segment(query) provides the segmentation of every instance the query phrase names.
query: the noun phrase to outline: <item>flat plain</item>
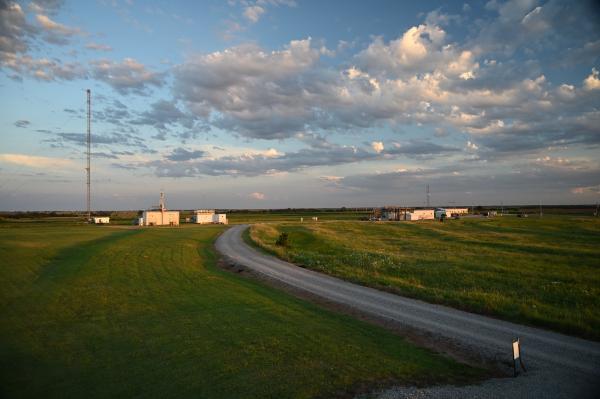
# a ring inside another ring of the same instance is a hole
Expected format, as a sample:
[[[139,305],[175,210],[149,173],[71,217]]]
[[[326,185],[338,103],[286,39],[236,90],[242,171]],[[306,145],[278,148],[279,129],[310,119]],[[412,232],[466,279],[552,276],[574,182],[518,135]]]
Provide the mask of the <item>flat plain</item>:
[[[600,219],[589,217],[551,215],[543,217],[518,218],[514,216],[490,218],[465,218],[460,220],[407,222],[367,222],[351,221],[259,224],[252,226],[248,238],[258,246],[284,259],[306,267],[354,282],[411,297],[522,323],[549,328],[558,331],[596,340],[600,337]],[[282,232],[288,233],[289,243],[287,248],[274,244]]]
[[[189,226],[177,228],[145,228],[90,226],[68,222],[51,221],[43,222],[0,222],[0,397],[146,397],[267,398],[348,397],[356,393],[394,384],[420,385],[468,382],[482,378],[483,372],[416,346],[379,327],[325,310],[257,282],[218,268],[212,242],[224,228],[220,226]]]

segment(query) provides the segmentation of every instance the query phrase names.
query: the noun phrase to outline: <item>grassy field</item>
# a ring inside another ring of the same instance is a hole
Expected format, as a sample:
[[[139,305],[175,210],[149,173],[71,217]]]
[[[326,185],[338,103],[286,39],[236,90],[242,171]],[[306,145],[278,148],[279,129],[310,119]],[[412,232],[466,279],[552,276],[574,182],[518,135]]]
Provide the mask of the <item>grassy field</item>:
[[[233,212],[228,214],[229,224],[255,223],[272,222],[300,222],[300,218],[303,218],[305,222],[311,221],[312,217],[317,217],[319,221],[344,220],[354,220],[367,219],[372,213],[367,211],[361,212],[354,211],[338,212],[331,211],[325,212],[302,210],[303,211],[287,212]]]
[[[0,397],[113,397],[298,398],[347,396],[361,390],[394,383],[416,384],[458,382],[481,378],[482,372],[417,347],[378,327],[330,312],[238,275],[223,271],[216,266],[212,243],[223,227],[207,226],[138,229],[47,223],[3,223],[0,227]]]
[[[436,221],[376,223],[370,222],[353,222],[261,224],[252,227],[250,235],[253,241],[263,248],[300,265],[362,284],[437,303],[445,304],[475,312],[492,315],[509,320],[547,327],[558,331],[600,340],[600,218],[550,216],[542,218],[499,217],[491,219],[470,219],[452,220],[442,223]],[[281,232],[288,232],[290,243],[288,248],[277,247],[274,243]]]

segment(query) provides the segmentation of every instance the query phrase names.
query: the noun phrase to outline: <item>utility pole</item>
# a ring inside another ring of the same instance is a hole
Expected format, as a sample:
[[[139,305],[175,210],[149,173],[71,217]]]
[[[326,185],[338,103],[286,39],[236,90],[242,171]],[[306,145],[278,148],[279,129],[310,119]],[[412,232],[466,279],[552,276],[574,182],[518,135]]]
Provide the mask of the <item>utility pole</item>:
[[[540,217],[541,219],[543,215],[542,208],[542,203],[540,200],[540,209],[539,207],[540,213]]]
[[[90,89],[86,89],[87,97],[87,165],[86,169],[87,175],[87,221],[91,223],[91,93]]]
[[[429,184],[427,184],[426,189],[426,205],[428,209],[430,206],[430,191]]]

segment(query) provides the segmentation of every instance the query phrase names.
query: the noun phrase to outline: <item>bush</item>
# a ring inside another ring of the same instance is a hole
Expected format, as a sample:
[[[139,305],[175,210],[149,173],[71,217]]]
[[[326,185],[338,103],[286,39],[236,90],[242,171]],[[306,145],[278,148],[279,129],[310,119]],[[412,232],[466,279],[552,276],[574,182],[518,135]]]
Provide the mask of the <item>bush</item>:
[[[285,233],[281,233],[277,240],[275,244],[278,246],[287,247],[288,245],[288,234],[284,232]]]

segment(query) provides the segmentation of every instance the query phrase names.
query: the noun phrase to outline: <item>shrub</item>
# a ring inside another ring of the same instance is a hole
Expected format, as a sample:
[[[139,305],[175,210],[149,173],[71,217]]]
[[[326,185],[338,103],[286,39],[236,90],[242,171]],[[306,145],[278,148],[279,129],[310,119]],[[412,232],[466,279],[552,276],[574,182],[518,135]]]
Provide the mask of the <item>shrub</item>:
[[[281,233],[277,240],[275,244],[278,246],[287,247],[288,245],[288,234],[284,232],[282,233]]]

